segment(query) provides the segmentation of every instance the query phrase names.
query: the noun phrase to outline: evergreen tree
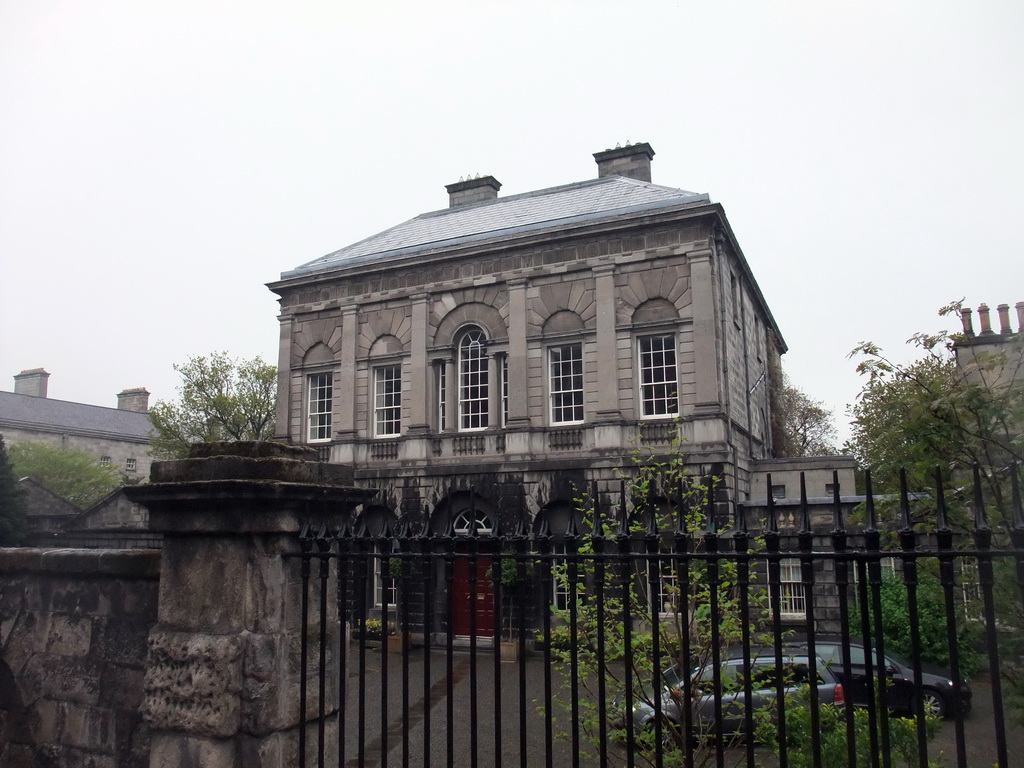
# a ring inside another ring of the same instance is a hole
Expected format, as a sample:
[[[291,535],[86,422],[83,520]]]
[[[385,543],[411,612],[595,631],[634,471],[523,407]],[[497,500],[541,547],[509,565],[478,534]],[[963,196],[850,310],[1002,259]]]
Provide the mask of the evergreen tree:
[[[2,435],[0,435],[0,546],[16,546],[24,539],[26,526],[26,510],[23,490],[19,485],[11,464],[9,460]]]

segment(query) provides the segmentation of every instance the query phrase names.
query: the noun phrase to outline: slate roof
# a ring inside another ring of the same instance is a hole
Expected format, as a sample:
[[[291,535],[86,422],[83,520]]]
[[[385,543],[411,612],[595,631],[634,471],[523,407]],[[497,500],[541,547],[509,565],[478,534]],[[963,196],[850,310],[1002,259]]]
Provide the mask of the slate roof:
[[[146,413],[118,409],[0,391],[0,434],[4,427],[55,432],[65,432],[148,442],[151,424]]]
[[[306,275],[372,260],[383,260],[421,251],[498,238],[632,213],[684,205],[699,205],[711,202],[708,195],[653,184],[619,176],[602,178],[426,213],[370,237],[283,273],[282,279]]]

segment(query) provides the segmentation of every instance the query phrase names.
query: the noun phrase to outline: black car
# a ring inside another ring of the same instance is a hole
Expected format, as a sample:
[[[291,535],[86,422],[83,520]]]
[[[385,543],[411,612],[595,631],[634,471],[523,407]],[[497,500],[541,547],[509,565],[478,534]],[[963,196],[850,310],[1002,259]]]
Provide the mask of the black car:
[[[922,663],[921,694],[925,714],[938,717],[946,717],[955,714],[954,681],[950,672],[934,665]],[[913,665],[888,650],[885,654],[886,698],[888,707],[894,711],[905,714],[914,714],[915,706]],[[877,690],[877,652],[871,652],[872,673],[869,677],[865,656],[865,646],[859,641],[852,639],[849,645],[851,663],[850,678],[845,687],[847,695],[856,706],[866,706],[870,690]],[[832,667],[839,679],[843,677],[843,646],[841,640],[833,638],[815,639],[815,654]],[[960,682],[959,711],[965,715],[971,708],[971,691],[966,679]],[[800,643],[790,646],[806,651],[807,644]]]

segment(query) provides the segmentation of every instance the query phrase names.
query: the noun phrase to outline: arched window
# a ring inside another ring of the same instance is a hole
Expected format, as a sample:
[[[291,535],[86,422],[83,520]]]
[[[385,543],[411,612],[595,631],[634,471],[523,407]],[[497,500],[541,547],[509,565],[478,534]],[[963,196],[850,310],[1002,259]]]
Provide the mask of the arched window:
[[[473,513],[468,509],[464,509],[455,516],[453,523],[453,529],[456,536],[469,536],[471,528],[475,522],[475,535],[482,536],[489,535],[493,529],[493,524],[490,518],[486,513],[479,510],[475,511],[475,520]]]
[[[486,337],[481,329],[474,327],[463,333],[458,343],[458,365],[459,427],[460,431],[480,430],[488,426],[489,383],[488,378],[488,359],[486,349]]]

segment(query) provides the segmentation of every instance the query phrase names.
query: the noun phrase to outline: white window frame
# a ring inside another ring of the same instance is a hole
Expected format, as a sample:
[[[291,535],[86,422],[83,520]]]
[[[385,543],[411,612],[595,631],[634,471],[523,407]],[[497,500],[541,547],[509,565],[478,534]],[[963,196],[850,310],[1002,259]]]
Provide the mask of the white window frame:
[[[385,595],[388,599],[387,608],[393,608],[397,607],[398,580],[390,576],[390,554],[377,546],[376,551],[377,557],[372,558],[374,562],[373,575],[373,599],[375,608],[383,608]]]
[[[106,467],[110,466],[111,462],[111,456],[101,456],[99,462],[100,466]]]
[[[780,605],[780,618],[789,620],[806,618],[806,598],[802,581],[802,564],[800,558],[784,558],[779,561],[780,571],[779,583]]]
[[[639,411],[641,419],[660,419],[673,418],[679,416],[678,353],[675,333],[646,334],[637,338],[637,365],[640,405]]]
[[[564,543],[552,543],[552,558],[551,564],[552,572],[552,605],[559,610],[568,610],[571,594],[571,587],[568,580],[569,573],[566,547]]]
[[[501,427],[507,426],[509,414],[509,384],[508,355],[504,353],[501,357],[501,364],[499,369],[501,398]]]
[[[135,458],[131,457],[125,459],[125,472],[135,472],[137,469],[137,463]]]
[[[437,377],[438,395],[437,399],[438,409],[438,431],[442,432],[446,430],[447,426],[448,373],[447,368],[448,362],[442,361],[437,367]]]
[[[648,568],[657,568],[658,581],[657,581],[659,593],[650,595],[650,609],[652,613],[656,612],[662,617],[672,616],[678,611],[679,583],[676,560],[671,557],[672,551],[662,546],[655,561],[648,561]],[[650,577],[649,572],[647,588],[649,589]]]
[[[306,432],[307,442],[326,442],[331,440],[333,401],[333,373],[328,371],[307,374],[306,385],[307,427]]]
[[[469,536],[470,532],[470,526],[473,521],[471,517],[471,512],[469,508],[465,508],[455,515],[453,523],[453,529],[456,536]],[[477,509],[475,513],[476,536],[487,536],[491,534],[493,525],[490,517],[485,513]]]
[[[373,411],[373,429],[375,438],[393,438],[401,435],[402,415],[402,367],[400,362],[373,367],[374,402]]]
[[[584,423],[585,419],[584,403],[585,399],[584,389],[583,346],[582,342],[575,342],[548,347],[549,417],[551,425],[567,425]]]
[[[459,339],[457,359],[458,393],[458,428],[459,432],[480,431],[489,427],[489,399],[490,393],[489,370],[489,359],[486,348],[487,339],[482,329],[474,327],[465,331]]]

